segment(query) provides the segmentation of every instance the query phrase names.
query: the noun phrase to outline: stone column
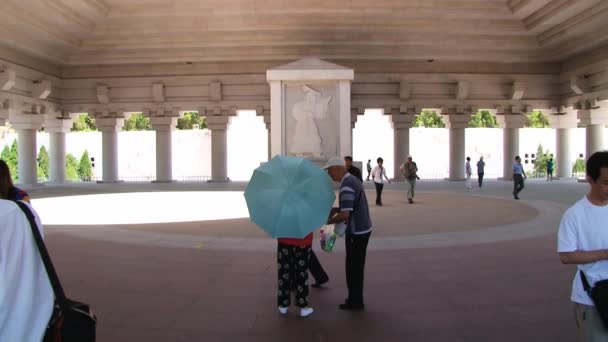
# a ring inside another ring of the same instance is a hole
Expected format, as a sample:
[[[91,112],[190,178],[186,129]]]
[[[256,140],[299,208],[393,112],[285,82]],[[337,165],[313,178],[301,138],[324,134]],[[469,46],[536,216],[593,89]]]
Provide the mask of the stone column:
[[[605,149],[603,138],[604,128],[607,123],[608,125],[608,101],[587,101],[578,105],[580,108],[577,113],[580,123],[586,127],[586,153],[585,160],[594,153]]]
[[[499,127],[503,129],[503,177],[500,179],[507,180],[512,180],[513,178],[512,166],[515,158],[519,153],[519,129],[525,126],[526,118],[527,117],[518,113],[508,112],[509,113],[498,115],[496,117]]]
[[[124,118],[110,117],[103,117],[101,118],[96,118],[96,125],[98,130],[102,132],[102,158],[103,162],[102,179],[102,183],[114,183],[119,182],[118,167],[118,139],[117,135],[124,125]]]
[[[207,116],[206,118],[211,134],[212,166],[211,164],[211,182],[228,182],[227,171],[227,129],[229,120],[229,116]]]
[[[394,131],[394,180],[403,180],[404,178],[400,170],[400,165],[407,160],[407,158],[410,154],[410,129],[413,125],[414,118],[414,114],[410,113],[396,113],[391,115],[392,126]]]
[[[263,118],[267,131],[267,135],[268,155],[268,161],[269,161],[273,158],[272,151],[272,144],[271,146],[272,138],[272,133],[271,129],[272,127],[270,117],[270,115],[264,115]]]
[[[172,174],[172,131],[175,130],[177,122],[177,117],[165,116],[154,116],[150,118],[152,126],[156,133],[156,180],[152,183],[169,183],[173,181]]]
[[[465,179],[465,172],[464,168],[465,162],[465,128],[467,127],[470,120],[470,115],[463,113],[450,113],[446,114],[442,113],[447,120],[446,125],[449,131],[449,181],[459,181]]]
[[[550,124],[556,131],[556,144],[555,169],[556,173],[554,179],[559,178],[570,178],[572,174],[572,161],[570,149],[570,139],[571,129],[576,128],[577,126],[577,119],[576,112],[571,109],[569,110],[564,110],[559,113],[552,113],[548,118]]]
[[[70,132],[72,125],[72,121],[70,117],[55,118],[49,121],[45,125],[45,129],[49,134],[50,145],[49,154],[50,163],[49,172],[49,182],[61,184],[65,183],[66,175],[66,133]]]
[[[20,184],[36,184],[38,179],[37,174],[37,151],[36,134],[38,130],[42,128],[45,116],[46,115],[40,114],[41,110],[38,106],[35,105],[31,106],[25,106],[26,110],[20,112],[14,111],[9,111],[9,120],[14,129],[17,131],[18,153],[18,175]]]

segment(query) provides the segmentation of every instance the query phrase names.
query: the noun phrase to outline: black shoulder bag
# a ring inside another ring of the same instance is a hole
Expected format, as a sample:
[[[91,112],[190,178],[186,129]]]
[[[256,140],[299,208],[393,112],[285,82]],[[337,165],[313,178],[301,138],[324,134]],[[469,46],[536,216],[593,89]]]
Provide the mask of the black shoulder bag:
[[[33,214],[27,205],[19,201],[15,201],[27,217],[33,235],[55,295],[55,301],[52,314],[44,337],[43,342],[94,342],[96,338],[96,325],[97,319],[90,308],[87,304],[68,299],[65,294],[35,221]]]
[[[603,322],[605,327],[608,328],[608,280],[602,280],[595,283],[593,287],[590,286],[585,275],[581,269],[580,275],[584,290],[591,298]]]

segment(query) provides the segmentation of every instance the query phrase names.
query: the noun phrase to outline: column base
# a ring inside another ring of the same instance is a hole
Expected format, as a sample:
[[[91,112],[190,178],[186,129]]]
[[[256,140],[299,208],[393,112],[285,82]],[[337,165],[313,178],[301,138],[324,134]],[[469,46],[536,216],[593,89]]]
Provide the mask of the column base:
[[[230,183],[231,181],[230,179],[227,179],[223,180],[208,180],[207,183]]]
[[[124,183],[124,180],[109,181],[105,181],[101,180],[103,181],[96,181],[97,184],[113,184]]]
[[[155,180],[150,182],[153,184],[164,183],[175,183],[178,181],[172,180]]]

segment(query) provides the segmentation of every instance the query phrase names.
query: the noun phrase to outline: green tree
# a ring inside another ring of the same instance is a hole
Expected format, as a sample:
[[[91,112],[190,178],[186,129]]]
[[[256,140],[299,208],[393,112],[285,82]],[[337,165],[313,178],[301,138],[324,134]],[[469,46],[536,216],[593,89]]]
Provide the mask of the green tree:
[[[474,128],[494,128],[498,127],[498,125],[495,117],[491,115],[490,111],[479,111],[474,115],[470,118],[469,127]]]
[[[194,125],[198,125],[198,128],[203,129],[208,127],[207,124],[206,119],[198,114],[198,112],[185,112],[183,118],[178,119],[177,125],[177,129],[184,130],[193,129]]]
[[[90,181],[92,176],[92,166],[89,155],[87,150],[85,150],[82,155],[79,163],[78,166],[77,172],[79,177],[82,181]]]
[[[151,130],[152,128],[151,122],[149,118],[144,116],[143,113],[133,113],[125,122],[123,129],[123,131],[142,131]]]
[[[540,174],[545,174],[548,160],[552,158],[550,153],[549,150],[543,151],[542,145],[539,145],[535,156],[534,163],[534,169],[535,173]]]
[[[577,158],[573,165],[572,170],[573,173],[582,173],[586,172],[586,168],[585,161],[581,158]]]
[[[543,115],[542,111],[538,110],[534,110],[532,113],[527,116],[527,121],[526,119],[525,127],[534,128],[546,128],[550,127],[548,119]]]
[[[1,159],[6,162],[8,167],[9,167],[9,171],[14,182],[16,182],[18,174],[17,173],[17,166],[15,162],[16,159],[12,154],[11,150],[7,144],[3,149],[1,154],[0,155],[0,159]]]
[[[38,178],[42,180],[48,180],[49,178],[49,156],[45,146],[41,146],[41,147],[38,154]]]
[[[414,126],[415,127],[438,128],[444,128],[445,125],[441,116],[434,111],[427,110],[423,110],[420,114],[415,117]]]
[[[77,181],[79,180],[78,169],[78,162],[76,158],[70,153],[69,152],[66,156],[66,179],[70,180],[71,181]]]
[[[89,116],[88,113],[81,113],[74,121],[73,126],[71,130],[72,131],[82,132],[95,131],[97,130],[95,122],[95,119]]]

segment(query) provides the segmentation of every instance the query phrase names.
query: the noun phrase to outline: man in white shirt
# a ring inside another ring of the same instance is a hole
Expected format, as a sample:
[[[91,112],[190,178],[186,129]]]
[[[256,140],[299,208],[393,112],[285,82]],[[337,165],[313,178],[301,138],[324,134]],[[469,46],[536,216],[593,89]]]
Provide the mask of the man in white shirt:
[[[28,220],[19,207],[12,201],[0,200],[0,341],[38,342],[42,340],[49,320],[51,316],[54,299],[54,294],[40,255],[35,243]],[[39,220],[37,219],[38,226],[41,231]]]
[[[608,155],[607,151],[594,153],[587,161],[586,168],[586,177],[590,187],[589,193],[566,211],[561,220],[558,235],[558,251],[560,259],[563,264],[573,264],[577,266],[572,286],[571,299],[574,304],[574,310],[580,341],[608,341],[608,329],[604,326],[591,298],[585,291],[581,280],[580,271],[584,273],[591,286],[600,280],[608,279]]]

